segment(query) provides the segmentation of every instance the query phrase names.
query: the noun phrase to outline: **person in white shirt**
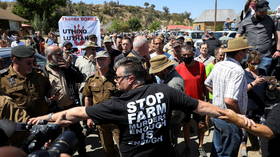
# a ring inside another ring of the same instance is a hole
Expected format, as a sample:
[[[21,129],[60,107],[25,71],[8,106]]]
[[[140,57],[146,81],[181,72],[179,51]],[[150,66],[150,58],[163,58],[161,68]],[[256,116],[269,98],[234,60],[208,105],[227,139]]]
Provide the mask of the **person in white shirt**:
[[[14,40],[11,44],[11,47],[21,46],[25,46],[25,43],[21,41],[20,42],[20,37],[16,35],[15,38],[15,42]]]

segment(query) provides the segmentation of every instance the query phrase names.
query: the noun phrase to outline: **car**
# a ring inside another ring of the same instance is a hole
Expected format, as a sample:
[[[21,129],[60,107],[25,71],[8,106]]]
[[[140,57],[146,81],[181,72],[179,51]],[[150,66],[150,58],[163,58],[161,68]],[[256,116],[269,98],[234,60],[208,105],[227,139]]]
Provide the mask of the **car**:
[[[6,47],[8,48],[0,48],[0,70],[7,68],[8,68],[12,61],[11,60],[11,52],[12,48],[10,47]],[[36,66],[37,64],[41,70],[42,69],[45,67],[46,63],[46,57],[38,53],[35,53]]]
[[[215,31],[217,32],[213,32],[216,39],[218,39],[223,36],[223,33],[226,32],[228,33],[227,37],[234,38],[235,38],[235,37],[237,33],[236,31]]]
[[[188,36],[186,36],[190,38],[194,41],[192,42],[195,42],[200,39],[202,39],[203,34],[204,36],[204,31],[195,30],[191,31],[184,31],[188,33]]]

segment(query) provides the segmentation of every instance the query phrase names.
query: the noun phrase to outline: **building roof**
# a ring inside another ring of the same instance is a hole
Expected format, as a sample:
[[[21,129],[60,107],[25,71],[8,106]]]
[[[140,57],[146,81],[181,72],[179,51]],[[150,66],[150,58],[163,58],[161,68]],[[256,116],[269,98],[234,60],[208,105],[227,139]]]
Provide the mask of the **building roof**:
[[[192,26],[176,25],[168,25],[167,28],[169,30],[182,29],[192,29]]]
[[[1,9],[0,7],[0,16],[1,14],[0,19],[7,20],[22,22],[27,22],[29,21],[25,19],[17,15],[16,15],[13,13],[7,10]]]
[[[233,11],[235,10],[229,9],[218,9],[217,12],[217,19],[215,20],[218,22],[222,22],[226,21],[226,18],[230,18],[230,20],[237,19],[238,15]],[[213,22],[215,21],[214,18],[215,14],[215,10],[205,10],[199,17],[194,20],[195,23],[202,22]]]

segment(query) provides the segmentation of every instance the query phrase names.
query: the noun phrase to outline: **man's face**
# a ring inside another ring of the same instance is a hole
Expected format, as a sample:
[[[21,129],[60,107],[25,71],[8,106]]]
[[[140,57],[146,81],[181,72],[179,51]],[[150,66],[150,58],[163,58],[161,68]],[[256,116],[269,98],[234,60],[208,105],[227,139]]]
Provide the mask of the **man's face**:
[[[158,52],[162,52],[163,50],[163,44],[161,40],[157,39],[153,40],[153,47],[154,51]]]
[[[96,67],[97,69],[101,69],[101,70],[109,67],[110,63],[110,58],[108,57],[99,57],[101,58],[97,58],[96,61]]]
[[[185,50],[186,49],[181,49],[181,56],[180,54],[181,58],[186,58],[195,56],[193,55],[195,54],[191,51]]]
[[[245,50],[240,50],[238,53],[238,57],[237,55],[238,58],[237,59],[240,63],[247,62],[248,58],[248,52],[249,54],[248,49],[243,49]]]
[[[49,62],[55,65],[56,65],[60,64],[58,63],[64,61],[63,54],[63,53],[60,49],[57,49],[56,51],[55,49],[55,53],[54,51],[50,57]]]
[[[34,57],[30,57],[28,58],[23,58],[19,59],[15,58],[14,60],[14,64],[17,64],[18,68],[19,66],[19,71],[20,71],[25,75],[26,75],[32,72],[33,67],[34,63]]]
[[[122,50],[126,52],[130,51],[132,47],[132,45],[129,40],[124,39],[123,41],[122,39]]]
[[[202,44],[200,48],[200,51],[202,55],[207,55],[208,53],[208,46],[206,44]]]
[[[165,69],[155,74],[157,76],[162,80],[165,80],[166,76],[167,73]]]
[[[175,46],[177,47],[173,47],[174,51],[176,55],[180,55],[181,51],[181,46]]]
[[[105,42],[104,45],[107,50],[111,50],[112,48],[113,43],[111,42]]]
[[[215,56],[218,61],[220,61],[224,60],[224,56],[226,55],[222,52],[222,49],[219,49],[219,51],[216,56]]]
[[[89,40],[93,42],[97,43],[97,38],[95,37],[91,37]]]
[[[92,47],[89,47],[85,49],[85,54],[88,56],[93,55],[95,58],[96,52],[96,48]]]
[[[131,89],[130,82],[129,84],[130,75],[125,75],[125,67],[121,66],[117,68],[116,73],[116,77],[115,79],[116,85],[118,89],[123,91],[127,91]]]
[[[119,50],[123,49],[122,48],[122,38],[117,38],[116,41],[116,45]]]
[[[256,18],[260,20],[264,18],[267,14],[267,11],[256,11]]]
[[[69,50],[73,47],[72,46],[71,44],[67,44],[66,46],[65,44],[65,49]]]

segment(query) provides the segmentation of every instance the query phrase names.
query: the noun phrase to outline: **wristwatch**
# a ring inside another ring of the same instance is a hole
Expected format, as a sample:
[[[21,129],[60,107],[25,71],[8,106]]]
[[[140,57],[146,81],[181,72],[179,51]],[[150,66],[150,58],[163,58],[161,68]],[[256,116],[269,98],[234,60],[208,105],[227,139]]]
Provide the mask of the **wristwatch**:
[[[47,121],[51,120],[53,115],[53,113],[49,113],[48,116]]]

